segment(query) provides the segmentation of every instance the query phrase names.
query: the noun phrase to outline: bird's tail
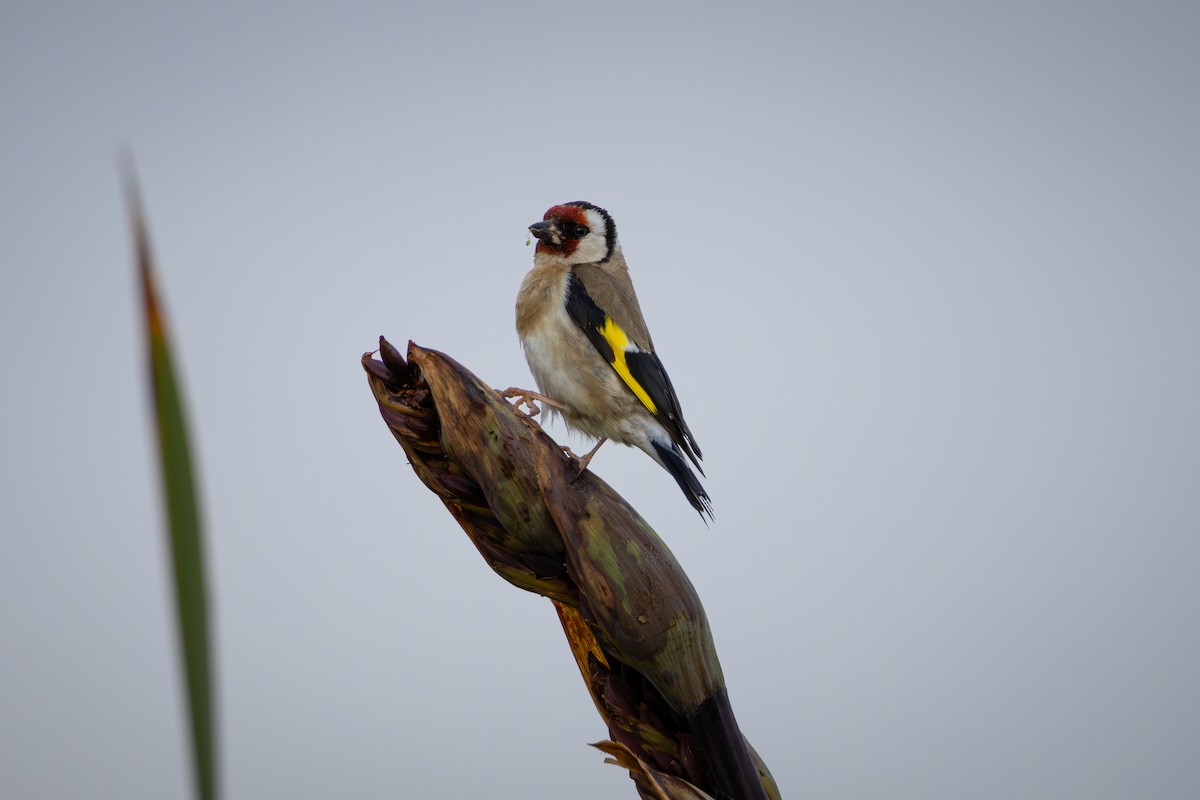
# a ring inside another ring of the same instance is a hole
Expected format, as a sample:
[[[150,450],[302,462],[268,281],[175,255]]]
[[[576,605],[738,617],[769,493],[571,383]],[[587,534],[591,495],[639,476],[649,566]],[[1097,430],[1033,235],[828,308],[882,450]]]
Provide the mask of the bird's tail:
[[[722,688],[702,702],[693,712],[686,714],[687,723],[702,753],[720,800],[767,800],[768,795],[757,767],[735,719],[726,689]]]
[[[656,460],[673,476],[690,503],[703,517],[707,515],[710,520],[713,518],[710,498],[680,452],[679,447],[673,444],[666,445],[650,440]]]

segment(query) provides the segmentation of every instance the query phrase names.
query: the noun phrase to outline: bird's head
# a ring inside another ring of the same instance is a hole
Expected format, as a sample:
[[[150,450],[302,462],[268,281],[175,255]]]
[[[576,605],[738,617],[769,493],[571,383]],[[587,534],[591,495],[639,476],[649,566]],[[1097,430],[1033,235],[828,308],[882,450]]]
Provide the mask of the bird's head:
[[[544,215],[543,220],[529,226],[530,233],[537,238],[536,256],[560,260],[570,265],[595,263],[608,261],[617,245],[616,227],[610,215],[602,208],[583,201],[577,201],[551,207]]]

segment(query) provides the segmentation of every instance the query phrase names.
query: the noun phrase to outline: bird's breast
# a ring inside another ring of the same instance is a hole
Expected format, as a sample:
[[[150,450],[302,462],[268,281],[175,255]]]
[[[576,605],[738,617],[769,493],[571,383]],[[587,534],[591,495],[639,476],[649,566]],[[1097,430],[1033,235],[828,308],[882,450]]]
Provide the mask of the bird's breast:
[[[629,414],[629,397],[618,376],[567,313],[565,303],[569,274],[565,269],[557,276],[540,274],[536,267],[525,279],[517,302],[517,328],[531,372],[541,392],[566,406],[563,416],[570,426],[595,437],[623,438],[613,428],[614,420]]]

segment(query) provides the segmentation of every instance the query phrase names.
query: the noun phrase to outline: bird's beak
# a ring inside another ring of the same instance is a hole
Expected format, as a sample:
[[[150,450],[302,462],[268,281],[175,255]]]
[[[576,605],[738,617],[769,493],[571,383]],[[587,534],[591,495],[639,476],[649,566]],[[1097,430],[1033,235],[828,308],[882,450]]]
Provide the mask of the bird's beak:
[[[536,238],[540,240],[545,240],[553,237],[553,223],[547,220],[543,220],[530,225],[528,229],[531,234]]]

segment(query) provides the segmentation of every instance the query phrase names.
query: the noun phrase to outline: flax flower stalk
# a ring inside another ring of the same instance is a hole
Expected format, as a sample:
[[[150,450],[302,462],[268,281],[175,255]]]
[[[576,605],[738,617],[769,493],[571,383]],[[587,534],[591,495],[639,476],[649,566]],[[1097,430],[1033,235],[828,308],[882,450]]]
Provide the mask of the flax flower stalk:
[[[381,336],[380,361],[365,353],[362,363],[382,415],[422,482],[436,493],[494,571],[515,586],[548,597],[554,604],[582,676],[612,739],[596,745],[630,773],[642,798],[658,800],[709,798],[761,800],[780,797],[774,781],[737,726],[706,617],[696,591],[666,545],[628,503],[589,470],[580,475],[557,443],[464,367],[442,353],[409,344],[407,359]]]

